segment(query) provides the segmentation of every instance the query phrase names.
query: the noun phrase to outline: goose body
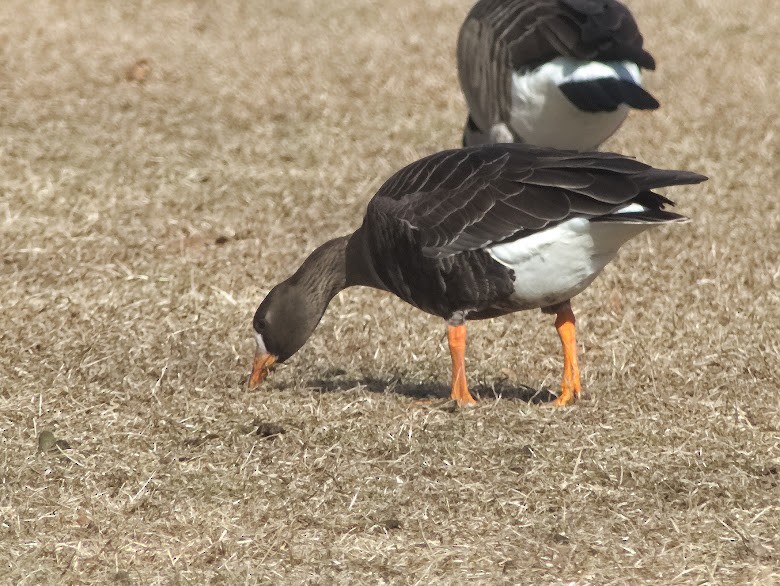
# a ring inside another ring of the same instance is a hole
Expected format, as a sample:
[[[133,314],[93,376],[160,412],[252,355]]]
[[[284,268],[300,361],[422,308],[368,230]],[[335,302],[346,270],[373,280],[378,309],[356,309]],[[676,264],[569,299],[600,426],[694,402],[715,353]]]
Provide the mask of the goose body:
[[[663,209],[673,202],[651,190],[660,187],[701,182],[705,177],[691,172],[658,170],[632,159],[609,153],[582,153],[510,144],[496,144],[439,152],[409,165],[390,177],[369,202],[362,225],[350,235],[330,240],[312,253],[293,276],[273,288],[257,309],[254,326],[258,346],[251,381],[254,386],[264,378],[271,365],[294,354],[312,333],[333,296],[346,287],[362,284],[393,293],[413,306],[447,321],[453,360],[452,397],[462,403],[474,402],[465,384],[465,322],[535,308],[558,315],[556,326],[564,343],[565,365],[560,404],[570,403],[580,391],[574,346],[574,318],[568,301],[587,287],[628,239],[657,224],[683,221],[687,218]]]
[[[460,31],[457,53],[459,78],[470,111],[463,137],[464,146],[502,142],[522,142],[555,148],[585,150],[594,149],[615,132],[625,119],[630,109],[655,109],[659,104],[641,85],[641,68],[653,69],[656,65],[651,55],[643,49],[643,39],[629,10],[616,0],[480,0],[472,8]]]

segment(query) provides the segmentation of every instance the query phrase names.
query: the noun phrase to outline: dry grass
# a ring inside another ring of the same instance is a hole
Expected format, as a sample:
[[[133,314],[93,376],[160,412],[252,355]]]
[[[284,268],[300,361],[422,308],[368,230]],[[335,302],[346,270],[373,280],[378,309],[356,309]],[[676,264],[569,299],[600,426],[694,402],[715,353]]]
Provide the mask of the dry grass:
[[[0,22],[0,341],[0,582],[17,584],[384,583],[767,584],[780,582],[780,411],[778,404],[780,302],[777,103],[778,13],[771,0],[720,0],[631,2],[660,67],[648,80],[664,107],[657,113],[633,116],[608,146],[659,166],[687,168],[711,175],[711,182],[672,194],[695,223],[663,229],[636,240],[590,289],[576,300],[587,398],[573,409],[551,411],[523,401],[522,385],[555,387],[562,359],[550,317],[530,312],[471,326],[468,374],[483,400],[475,410],[454,413],[414,405],[411,397],[445,395],[449,365],[441,323],[381,293],[357,289],[338,296],[310,343],[257,394],[242,387],[252,350],[250,318],[264,291],[287,275],[317,243],[355,228],[368,197],[393,170],[420,156],[458,143],[464,113],[454,68],[454,39],[469,1],[117,2],[6,0]],[[37,435],[45,429],[68,443],[37,453]],[[279,424],[287,432],[266,437],[255,432],[260,422]],[[136,75],[130,68],[144,58],[151,69]]]

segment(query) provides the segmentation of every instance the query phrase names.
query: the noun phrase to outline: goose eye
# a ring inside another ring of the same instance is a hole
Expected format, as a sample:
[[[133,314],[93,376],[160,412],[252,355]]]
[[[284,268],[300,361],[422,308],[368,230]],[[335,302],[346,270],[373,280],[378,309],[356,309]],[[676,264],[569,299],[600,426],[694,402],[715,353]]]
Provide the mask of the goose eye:
[[[267,326],[267,322],[265,318],[259,318],[254,321],[254,327],[255,331],[260,332],[264,331]]]

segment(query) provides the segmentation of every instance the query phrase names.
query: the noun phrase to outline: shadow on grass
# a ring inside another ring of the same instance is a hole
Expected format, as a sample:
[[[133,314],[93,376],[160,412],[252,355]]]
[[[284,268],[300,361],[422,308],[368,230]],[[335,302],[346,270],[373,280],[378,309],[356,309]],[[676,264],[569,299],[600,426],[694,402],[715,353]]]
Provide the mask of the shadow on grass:
[[[308,381],[307,387],[323,393],[340,392],[358,389],[380,394],[393,393],[406,396],[416,400],[444,400],[449,398],[450,392],[450,386],[439,383],[404,383],[395,378],[386,380],[371,377],[359,379],[351,378],[342,378],[335,376],[319,378]],[[513,384],[503,381],[493,385],[475,385],[470,388],[471,393],[479,401],[500,400],[520,401],[533,404],[544,404],[555,400],[557,396],[547,389],[536,389],[530,386]]]

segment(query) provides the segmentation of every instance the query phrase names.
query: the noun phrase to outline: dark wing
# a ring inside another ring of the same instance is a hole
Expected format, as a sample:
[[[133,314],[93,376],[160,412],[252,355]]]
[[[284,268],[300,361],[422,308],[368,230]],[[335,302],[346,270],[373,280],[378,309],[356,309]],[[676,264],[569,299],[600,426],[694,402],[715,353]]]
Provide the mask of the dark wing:
[[[706,177],[691,172],[655,169],[636,160],[611,153],[582,153],[535,147],[521,144],[501,144],[444,151],[422,159],[402,169],[385,183],[370,202],[367,217],[377,213],[386,221],[400,222],[411,228],[425,255],[436,258],[446,257],[463,251],[481,249],[490,244],[520,237],[577,216],[595,219],[608,217],[619,208],[631,202],[637,202],[652,209],[661,209],[672,201],[650,191],[658,187],[702,182]]]
[[[627,7],[614,0],[479,0],[469,13],[460,31],[457,50],[459,80],[472,116],[479,128],[486,132],[493,124],[508,120],[511,103],[512,72],[526,67],[533,67],[560,56],[589,60],[629,60],[644,68],[655,69],[654,58],[643,48],[643,38],[633,17]]]

